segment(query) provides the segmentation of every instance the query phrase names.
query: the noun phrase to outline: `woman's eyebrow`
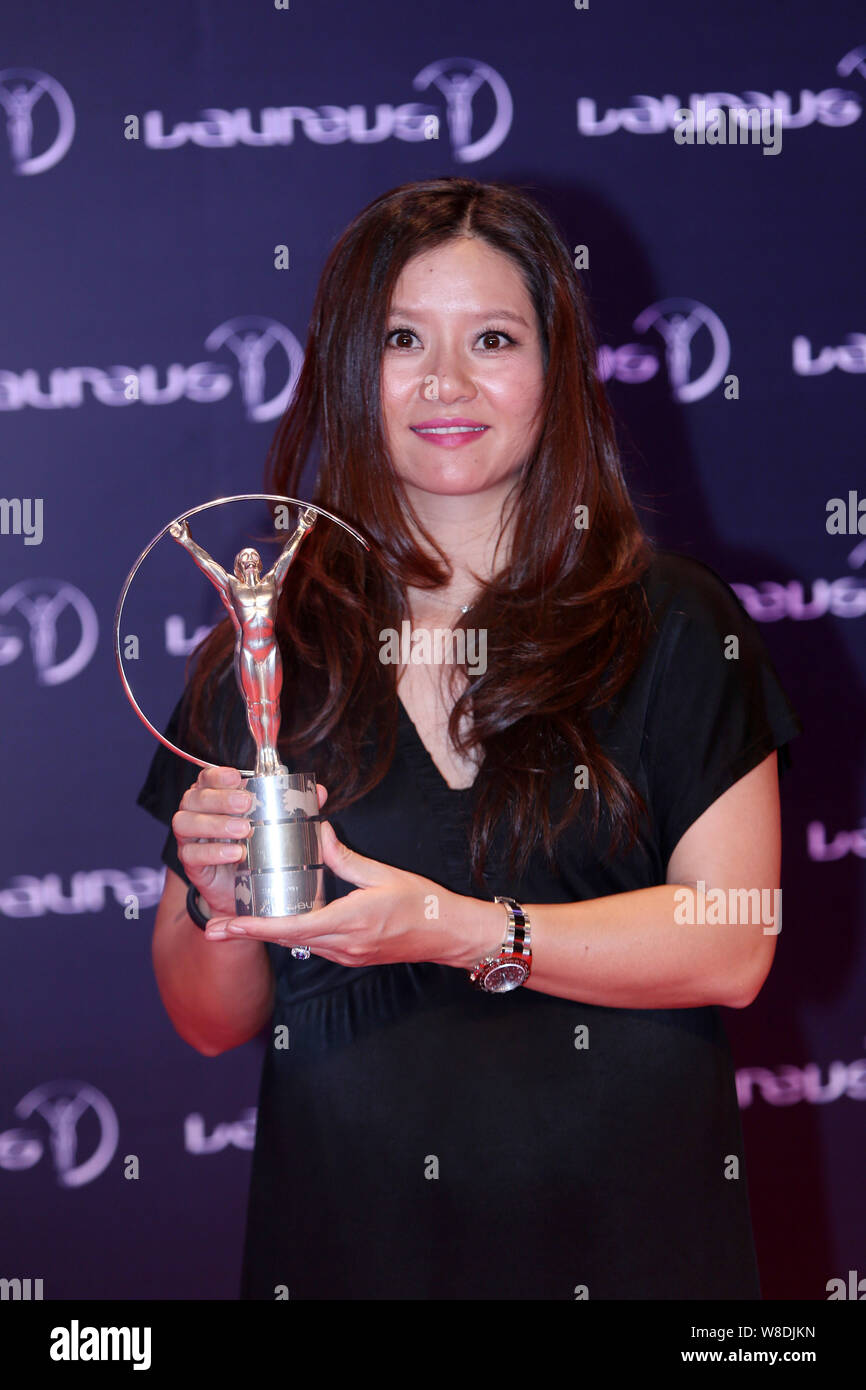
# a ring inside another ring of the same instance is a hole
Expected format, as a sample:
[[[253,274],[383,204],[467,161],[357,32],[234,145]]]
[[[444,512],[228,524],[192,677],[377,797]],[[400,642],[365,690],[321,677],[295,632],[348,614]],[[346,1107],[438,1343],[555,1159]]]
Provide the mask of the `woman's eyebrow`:
[[[513,311],[498,308],[477,311],[471,310],[466,312],[466,317],[493,318],[507,319],[528,328],[528,325],[523,317]],[[389,316],[398,316],[410,318],[414,317],[419,319],[424,317],[424,312],[401,306],[393,306],[389,312]]]

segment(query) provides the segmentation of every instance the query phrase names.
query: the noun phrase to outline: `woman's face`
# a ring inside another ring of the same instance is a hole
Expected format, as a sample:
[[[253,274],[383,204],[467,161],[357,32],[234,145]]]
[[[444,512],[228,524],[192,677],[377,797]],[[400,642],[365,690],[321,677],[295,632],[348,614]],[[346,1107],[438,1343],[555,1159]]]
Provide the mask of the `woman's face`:
[[[543,387],[543,349],[534,306],[515,262],[480,238],[466,236],[409,260],[397,282],[387,323],[381,382],[385,439],[395,470],[408,488],[441,495],[476,495],[514,480],[532,448],[538,427],[533,417],[541,399]],[[457,433],[430,433],[434,429],[455,425],[464,427]]]

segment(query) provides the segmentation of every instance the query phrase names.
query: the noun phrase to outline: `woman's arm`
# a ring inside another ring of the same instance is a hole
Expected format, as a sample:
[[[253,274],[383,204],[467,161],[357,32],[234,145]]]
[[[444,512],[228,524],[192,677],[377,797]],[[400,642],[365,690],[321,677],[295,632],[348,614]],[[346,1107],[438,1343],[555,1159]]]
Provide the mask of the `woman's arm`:
[[[698,1007],[715,1004],[743,1007],[755,998],[771,966],[779,923],[761,915],[762,889],[771,914],[776,907],[780,868],[780,814],[775,752],[721,795],[684,833],[669,861],[666,884],[575,903],[526,905],[532,928],[532,973],[525,987],[573,1000],[612,1007],[657,1009]],[[353,967],[423,960],[469,971],[482,958],[497,954],[505,936],[506,918],[502,905],[452,893],[433,881],[361,855],[340,842],[329,822],[322,822],[322,859],[337,877],[358,888],[299,919],[242,917],[216,914],[206,936],[217,945],[233,936],[275,941],[286,946],[308,944],[317,956]],[[678,896],[702,880],[706,890],[749,890],[758,897],[757,912],[741,924],[687,924],[677,921]]]
[[[258,942],[239,940],[212,945],[186,913],[187,884],[172,870],[167,868],[164,890],[156,915],[152,947],[153,964],[161,999],[178,1034],[205,1056],[214,1056],[250,1040],[267,1024],[273,1014],[274,976],[265,946]]]
[[[746,922],[711,925],[676,921],[677,891],[703,881],[706,889],[764,889],[762,903],[773,912],[782,896],[771,891],[780,887],[781,843],[777,757],[775,752],[721,795],[682,835],[669,861],[666,884],[581,902],[562,904],[524,904],[531,922],[532,972],[525,988],[598,1005],[627,1008],[685,1008],[717,1004],[740,1008],[754,1001],[772,965],[781,913],[773,924],[752,895]],[[504,938],[505,912],[500,904],[472,906],[472,899],[460,898],[468,948],[447,962],[471,968],[481,956],[495,954]],[[485,916],[479,923],[478,906]]]

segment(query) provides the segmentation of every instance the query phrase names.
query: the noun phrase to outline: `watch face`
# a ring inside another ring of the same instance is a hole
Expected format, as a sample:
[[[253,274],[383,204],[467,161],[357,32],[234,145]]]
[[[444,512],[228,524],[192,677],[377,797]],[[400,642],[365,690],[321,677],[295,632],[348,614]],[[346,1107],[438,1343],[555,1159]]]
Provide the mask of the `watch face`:
[[[521,985],[527,977],[528,972],[525,966],[519,963],[503,963],[493,968],[486,976],[484,982],[485,989],[490,992],[507,992]]]

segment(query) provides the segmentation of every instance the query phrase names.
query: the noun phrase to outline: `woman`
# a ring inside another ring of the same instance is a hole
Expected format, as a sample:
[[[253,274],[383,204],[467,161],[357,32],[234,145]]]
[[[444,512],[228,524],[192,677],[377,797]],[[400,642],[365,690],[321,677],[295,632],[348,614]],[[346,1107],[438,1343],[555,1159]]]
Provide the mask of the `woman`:
[[[178,1033],[212,1057],[268,1029],[248,1216],[241,1297],[450,1299],[759,1298],[732,1062],[716,1006],[744,1007],[756,997],[772,963],[776,930],[764,920],[684,925],[689,888],[775,890],[781,869],[777,753],[800,730],[755,628],[728,586],[703,564],[654,549],[643,534],[624,485],[583,294],[557,230],[533,200],[509,187],[446,177],[399,187],[365,208],[332,250],[319,286],[303,371],[270,453],[265,490],[297,497],[304,465],[319,446],[316,502],[358,527],[372,544],[368,555],[335,526],[316,525],[280,601],[279,632],[284,668],[281,756],[291,769],[314,769],[329,798],[322,831],[328,906],[298,919],[234,919],[232,882],[249,824],[238,769],[250,765],[250,741],[231,669],[232,631],[224,621],[204,643],[193,680],[167,730],[222,767],[199,773],[160,747],[139,801],[172,827],[163,856],[168,868],[153,941],[159,990]],[[409,619],[414,647],[418,629],[464,632],[485,661],[394,663],[389,635]],[[314,954],[302,963],[286,947],[303,944]]]

